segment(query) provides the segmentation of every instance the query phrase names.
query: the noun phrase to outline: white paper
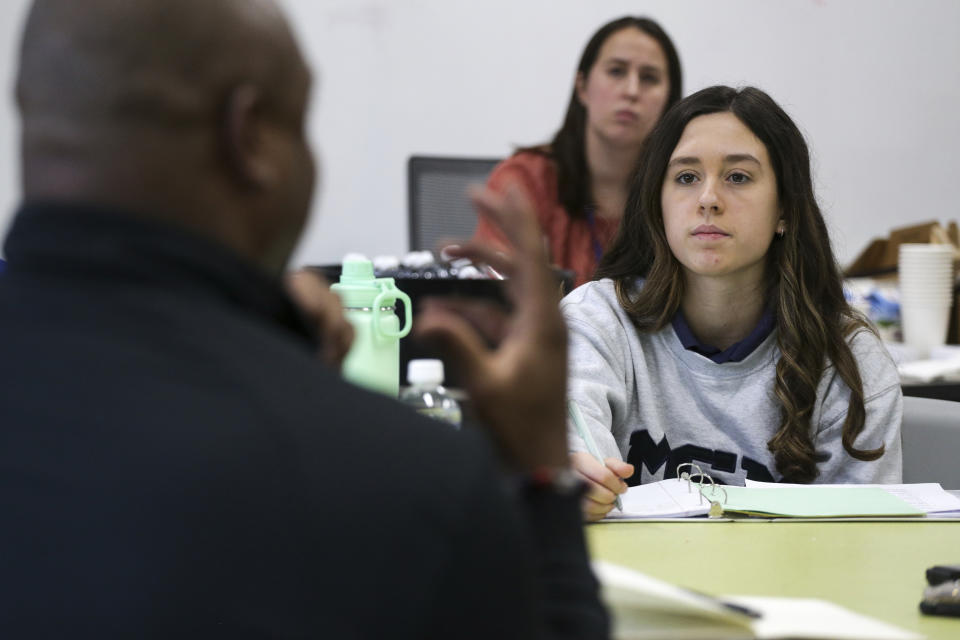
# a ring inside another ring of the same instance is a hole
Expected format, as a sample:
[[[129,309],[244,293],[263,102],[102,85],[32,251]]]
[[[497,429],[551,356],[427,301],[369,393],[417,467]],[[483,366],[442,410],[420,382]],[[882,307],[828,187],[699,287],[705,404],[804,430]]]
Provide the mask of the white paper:
[[[622,566],[596,560],[592,566],[602,586],[603,601],[613,614],[614,639],[618,640],[683,639],[756,638],[774,640],[801,638],[808,640],[920,640],[922,636],[869,617],[858,614],[824,600],[754,596],[731,596],[720,599],[691,591]],[[759,618],[753,618],[730,609],[723,602],[736,604],[761,614]]]
[[[960,378],[960,357],[955,356],[949,359],[939,360],[922,360],[900,364],[898,370],[902,382],[909,383],[913,382],[928,383],[938,379],[953,380]]]
[[[920,640],[923,636],[854,612],[825,600],[752,596],[724,597],[723,599],[762,612],[763,617],[752,622],[750,626],[758,639],[802,638],[806,640]]]
[[[700,495],[698,483],[675,478],[667,480],[630,487],[621,497],[623,507],[622,511],[615,509],[610,512],[607,518],[662,518],[704,515],[709,512],[710,502]]]
[[[741,626],[747,626],[751,618],[724,606],[713,597],[694,592],[620,565],[601,561],[593,561],[592,567],[603,589],[603,599],[608,606],[633,608],[726,622]]]

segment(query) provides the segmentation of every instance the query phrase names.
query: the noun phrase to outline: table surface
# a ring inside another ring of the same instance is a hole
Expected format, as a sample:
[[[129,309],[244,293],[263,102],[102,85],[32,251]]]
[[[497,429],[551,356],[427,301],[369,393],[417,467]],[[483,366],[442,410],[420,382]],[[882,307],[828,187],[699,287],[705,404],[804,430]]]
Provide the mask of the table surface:
[[[689,521],[602,523],[587,526],[587,539],[593,558],[623,565],[663,580],[716,595],[755,595],[821,598],[861,613],[925,635],[932,640],[960,638],[960,619],[922,615],[918,608],[926,582],[925,569],[936,564],[960,564],[960,522],[849,522]]]

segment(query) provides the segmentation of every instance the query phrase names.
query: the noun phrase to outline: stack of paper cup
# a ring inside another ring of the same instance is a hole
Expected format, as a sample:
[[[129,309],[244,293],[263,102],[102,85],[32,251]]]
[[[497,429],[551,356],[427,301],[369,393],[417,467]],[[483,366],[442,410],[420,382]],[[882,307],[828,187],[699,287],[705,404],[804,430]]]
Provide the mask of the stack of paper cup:
[[[899,249],[899,280],[901,299],[901,319],[905,343],[918,349],[925,358],[930,349],[945,343],[948,326],[953,287],[953,246],[946,244],[902,244]]]

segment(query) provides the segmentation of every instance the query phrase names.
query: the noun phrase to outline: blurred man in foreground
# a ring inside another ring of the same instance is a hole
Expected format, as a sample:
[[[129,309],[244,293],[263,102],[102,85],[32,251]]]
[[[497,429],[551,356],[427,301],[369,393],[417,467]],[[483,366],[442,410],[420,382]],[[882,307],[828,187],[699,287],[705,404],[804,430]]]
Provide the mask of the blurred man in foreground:
[[[9,269],[0,280],[0,357],[7,373],[0,402],[0,498],[5,520],[0,532],[0,634],[4,637],[184,637],[467,638],[605,637],[607,623],[587,561],[580,521],[579,492],[568,480],[564,419],[565,333],[529,209],[518,194],[476,193],[476,205],[516,244],[516,262],[507,262],[481,246],[463,246],[457,252],[509,272],[516,310],[499,349],[488,351],[468,323],[439,305],[419,319],[420,332],[445,341],[467,373],[467,385],[490,433],[454,432],[344,383],[316,354],[335,362],[345,347],[343,322],[314,283],[300,281],[296,291],[309,293],[312,320],[285,294],[280,278],[308,211],[315,171],[303,131],[310,76],[281,11],[269,0],[36,0],[30,13],[22,46],[17,94],[22,118],[23,202],[5,243]]]

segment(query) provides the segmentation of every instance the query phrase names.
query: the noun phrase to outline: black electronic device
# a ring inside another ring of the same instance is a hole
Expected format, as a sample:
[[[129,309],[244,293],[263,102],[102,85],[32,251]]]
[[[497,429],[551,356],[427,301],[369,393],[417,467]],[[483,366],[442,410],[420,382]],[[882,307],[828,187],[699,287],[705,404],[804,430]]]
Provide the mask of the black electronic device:
[[[923,599],[920,604],[920,609],[924,614],[960,617],[960,580],[955,580],[928,587],[924,590]]]
[[[934,586],[950,581],[960,580],[960,564],[954,565],[938,565],[931,567],[926,570],[926,578],[929,585]]]

